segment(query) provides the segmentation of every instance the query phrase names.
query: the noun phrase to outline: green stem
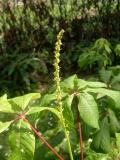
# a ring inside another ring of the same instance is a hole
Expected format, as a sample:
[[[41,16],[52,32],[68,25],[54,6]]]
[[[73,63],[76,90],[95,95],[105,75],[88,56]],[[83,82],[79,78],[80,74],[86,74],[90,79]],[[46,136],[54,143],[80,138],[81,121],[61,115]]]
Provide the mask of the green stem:
[[[74,160],[73,157],[72,150],[69,137],[69,131],[66,130],[66,126],[64,129],[65,137],[67,140],[67,144],[69,152],[70,159],[73,160]]]
[[[63,126],[65,137],[67,141],[68,150],[69,152],[70,160],[74,160],[72,152],[71,144],[70,143],[69,132],[66,128],[65,122],[64,119],[62,111],[61,114],[61,122]]]
[[[62,96],[60,84],[60,69],[59,65],[60,59],[60,48],[62,43],[61,42],[62,37],[64,32],[64,30],[61,30],[58,35],[57,37],[57,41],[55,47],[55,53],[54,51],[55,55],[54,66],[55,70],[54,75],[54,80],[56,84],[56,98],[59,109],[59,110],[61,117],[61,122],[63,126],[65,137],[67,141],[68,150],[69,152],[70,160],[74,160],[73,157],[71,146],[70,141],[69,135],[69,131],[67,129],[64,118],[63,113],[62,98]]]

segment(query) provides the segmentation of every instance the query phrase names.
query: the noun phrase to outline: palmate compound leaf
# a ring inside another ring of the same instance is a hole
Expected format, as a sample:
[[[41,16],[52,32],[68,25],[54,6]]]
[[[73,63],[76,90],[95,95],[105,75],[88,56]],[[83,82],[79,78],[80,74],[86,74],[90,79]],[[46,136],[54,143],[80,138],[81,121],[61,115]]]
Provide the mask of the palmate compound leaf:
[[[7,129],[8,129],[9,125],[10,126],[13,121],[8,121],[10,122],[0,122],[0,133],[1,133]]]
[[[39,98],[40,98],[40,93],[31,93],[21,96],[13,98],[8,100],[11,105],[15,108],[16,107],[21,109],[22,110],[23,110],[27,107],[31,100],[35,100]]]
[[[63,113],[65,121],[67,127],[70,132],[70,138],[73,146],[76,142],[77,144],[77,136],[75,130],[74,124],[74,120],[71,108],[71,106],[74,95],[70,95],[72,96],[66,97],[63,101]],[[27,115],[29,115],[44,111],[49,111],[51,112],[58,117],[59,120],[61,120],[61,116],[59,111],[57,109],[48,107],[34,106],[33,107],[32,106],[26,114]],[[74,138],[74,142],[73,140]]]
[[[63,112],[65,120],[68,125],[68,126],[71,125],[69,126],[73,125],[72,126],[74,125],[72,124],[74,121],[73,115],[72,113],[71,106],[74,95],[72,95],[70,96],[65,98],[63,102]],[[44,111],[49,111],[56,115],[58,118],[59,119],[61,119],[60,112],[57,110],[59,109],[47,107],[43,107],[36,105],[38,106],[33,106],[29,108],[29,111],[25,114],[28,115],[29,115]]]
[[[109,90],[111,89],[99,88],[88,88],[84,90],[89,93],[94,93],[99,94],[99,93],[103,95],[104,96],[108,96],[109,97],[111,101],[110,100],[111,105],[113,105],[118,109],[120,109],[120,92],[119,91]]]
[[[93,138],[92,147],[98,151],[102,151],[106,153],[110,151],[111,147],[110,134],[109,125],[107,117],[105,117],[100,123],[100,130],[95,134]]]
[[[0,97],[0,112],[9,113],[14,113],[15,112],[14,107],[13,109],[10,103],[9,103],[7,99],[7,95],[3,95],[5,96]]]
[[[99,115],[98,108],[93,96],[85,92],[83,93],[82,93],[79,95],[78,96],[79,103],[78,104],[78,108],[80,115],[80,116],[84,122],[90,126],[95,128],[99,128],[98,119],[99,121]]]
[[[28,124],[22,120],[19,120],[16,124],[12,126],[13,128],[12,127],[12,132],[10,132],[9,139],[10,150],[10,154],[8,160],[33,160],[34,158],[35,142],[35,138]]]

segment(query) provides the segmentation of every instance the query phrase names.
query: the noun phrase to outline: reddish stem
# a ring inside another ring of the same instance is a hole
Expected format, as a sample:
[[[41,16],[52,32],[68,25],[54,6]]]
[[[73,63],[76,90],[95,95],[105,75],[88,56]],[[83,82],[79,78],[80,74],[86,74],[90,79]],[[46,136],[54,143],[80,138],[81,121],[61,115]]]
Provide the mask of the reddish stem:
[[[81,124],[79,120],[78,122],[78,129],[79,135],[80,149],[80,160],[81,160],[85,159],[83,157],[83,146],[82,133]]]
[[[44,138],[36,129],[32,126],[28,120],[24,115],[25,114],[23,114],[19,115],[19,116],[16,120],[22,119],[27,123],[28,123],[30,127],[37,136],[42,140],[53,153],[61,160],[64,160],[56,151]]]
[[[83,144],[82,134],[82,130],[80,121],[80,117],[78,107],[77,110],[78,111],[77,114],[77,123],[78,127],[77,125],[78,129],[79,136],[80,150],[80,160],[83,160],[84,159],[84,155]]]

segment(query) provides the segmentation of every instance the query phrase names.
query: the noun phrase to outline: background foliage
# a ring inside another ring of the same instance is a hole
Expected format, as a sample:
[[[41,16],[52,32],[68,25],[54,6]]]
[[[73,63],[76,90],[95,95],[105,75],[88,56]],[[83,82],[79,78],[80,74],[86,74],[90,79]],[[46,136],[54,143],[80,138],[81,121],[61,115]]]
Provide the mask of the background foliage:
[[[51,72],[53,68],[52,64],[53,54],[53,48],[56,37],[57,32],[62,28],[66,30],[64,37],[63,47],[61,57],[61,64],[63,76],[67,75],[68,72],[79,73],[80,68],[82,72],[89,65],[90,68],[97,63],[97,67],[100,67],[114,64],[119,63],[119,50],[120,24],[119,11],[120,7],[119,5],[119,1],[113,0],[112,1],[100,0],[96,1],[92,0],[91,1],[87,0],[84,1],[80,0],[71,0],[67,1],[63,0],[44,0],[46,1],[38,0],[35,1],[31,0],[18,1],[12,2],[7,0],[0,2],[0,62],[1,60],[0,68],[2,71],[0,74],[1,79],[0,86],[2,93],[7,90],[9,93],[9,95],[20,94],[16,91],[25,92],[30,91],[30,88],[34,89],[37,88],[36,82],[45,81],[43,78],[44,75],[52,75]],[[91,64],[86,64],[86,58],[89,58],[89,54],[92,59],[88,62]],[[100,42],[101,49],[98,49],[97,46]],[[105,38],[98,41],[95,40],[101,38]],[[105,64],[98,64],[100,61]],[[22,86],[17,85],[18,81]],[[112,42],[112,45],[108,44]],[[104,44],[105,40],[107,42]],[[11,87],[13,90],[12,92]]]

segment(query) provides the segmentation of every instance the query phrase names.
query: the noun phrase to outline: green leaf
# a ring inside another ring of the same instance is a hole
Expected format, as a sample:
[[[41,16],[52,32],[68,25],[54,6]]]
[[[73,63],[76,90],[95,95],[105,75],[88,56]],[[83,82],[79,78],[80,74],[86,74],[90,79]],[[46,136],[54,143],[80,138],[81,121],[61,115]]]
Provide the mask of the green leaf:
[[[13,129],[9,136],[9,140],[10,150],[11,150],[9,160],[33,160],[34,156],[35,144],[35,138],[33,134],[32,132],[31,134],[31,130],[28,124],[22,120],[19,120],[19,122],[13,126]]]
[[[80,115],[80,116],[86,124],[90,125],[90,126],[95,128],[99,128],[98,119],[99,121],[99,114],[97,105],[92,95],[91,95],[87,93],[81,93],[78,97],[79,100],[78,107]]]
[[[111,81],[111,86],[114,86],[117,82],[119,85],[120,81],[120,74],[119,74],[115,76],[114,76],[112,80]]]
[[[120,133],[119,133],[114,134],[116,135],[116,141],[117,147],[120,153]]]
[[[79,88],[81,90],[82,88],[82,90],[87,87],[95,88],[99,88],[102,87],[106,88],[107,86],[105,83],[99,82],[85,81],[86,80],[76,78],[76,80],[74,82],[74,89],[76,85],[78,90]],[[66,85],[67,85],[67,84],[66,83]]]
[[[105,50],[108,51],[106,52],[110,54],[111,52],[111,50],[109,46],[107,45],[105,45]]]
[[[0,133],[1,133],[7,129],[11,124],[13,121],[8,121],[10,122],[0,122]]]
[[[82,90],[80,89],[84,89],[87,85],[87,81],[80,79],[78,79],[76,80],[77,84],[77,89]]]
[[[34,114],[39,112],[46,111],[46,110],[51,112],[56,115],[59,119],[61,119],[60,114],[58,110],[54,108],[47,107],[33,106],[33,108],[32,106],[26,114],[27,115],[29,115]]]
[[[107,84],[109,84],[111,79],[112,73],[112,71],[111,70],[107,70],[103,69],[99,71],[100,79],[102,81]]]
[[[0,112],[10,113],[14,113],[14,110],[9,102],[8,103],[7,96],[5,95],[1,97],[0,98]]]
[[[71,96],[66,97],[63,102],[63,113],[66,123],[67,124],[69,128],[73,128],[74,126],[74,119],[71,108],[72,103],[74,95],[69,95]]]
[[[110,151],[111,147],[110,135],[109,126],[108,120],[106,116],[100,123],[100,129],[93,137],[92,147],[98,151],[102,151],[101,150],[106,153]]]
[[[105,88],[108,86],[106,84],[101,82],[97,82],[87,81],[87,86],[93,88],[103,88],[101,87]]]
[[[84,90],[87,92],[96,93],[96,94],[100,93],[104,95],[102,96],[108,96],[112,101],[111,100],[111,105],[114,105],[116,108],[120,109],[120,92],[119,91],[115,91],[103,88],[93,88],[95,89],[91,88],[88,88]],[[112,103],[113,101],[113,104]]]
[[[111,45],[107,39],[103,38],[98,38],[100,39],[97,39],[93,47],[94,49],[100,52],[106,51],[109,55],[111,52],[111,47],[110,49]]]
[[[78,76],[75,75],[71,76],[63,81],[61,83],[61,87],[64,91],[68,91],[74,88],[75,82],[77,78],[77,77]]]
[[[116,116],[114,112],[110,109],[108,110],[109,114],[110,126],[111,133],[113,134],[119,131],[120,130],[120,126],[119,121],[118,121]]]
[[[117,44],[114,50],[117,56],[120,56],[120,44]]]
[[[46,94],[41,98],[40,103],[41,106],[45,106],[49,105],[52,101],[56,99],[56,94],[54,93],[52,94]]]
[[[87,154],[89,155],[87,156],[86,156],[85,160],[108,160],[109,158],[108,154],[98,153],[92,150],[90,150]]]
[[[39,98],[40,98],[40,93],[31,93],[21,96],[10,99],[9,98],[9,103],[14,107],[18,107],[22,109],[20,110],[23,110],[27,107],[31,100],[35,100]]]
[[[92,52],[91,48],[88,49],[84,49],[83,53],[79,56],[78,63],[78,67],[79,65],[80,69],[85,69],[89,66],[92,66],[96,60],[95,58],[93,60],[93,56],[94,58],[95,56],[95,52]],[[92,60],[91,58],[92,55]]]

